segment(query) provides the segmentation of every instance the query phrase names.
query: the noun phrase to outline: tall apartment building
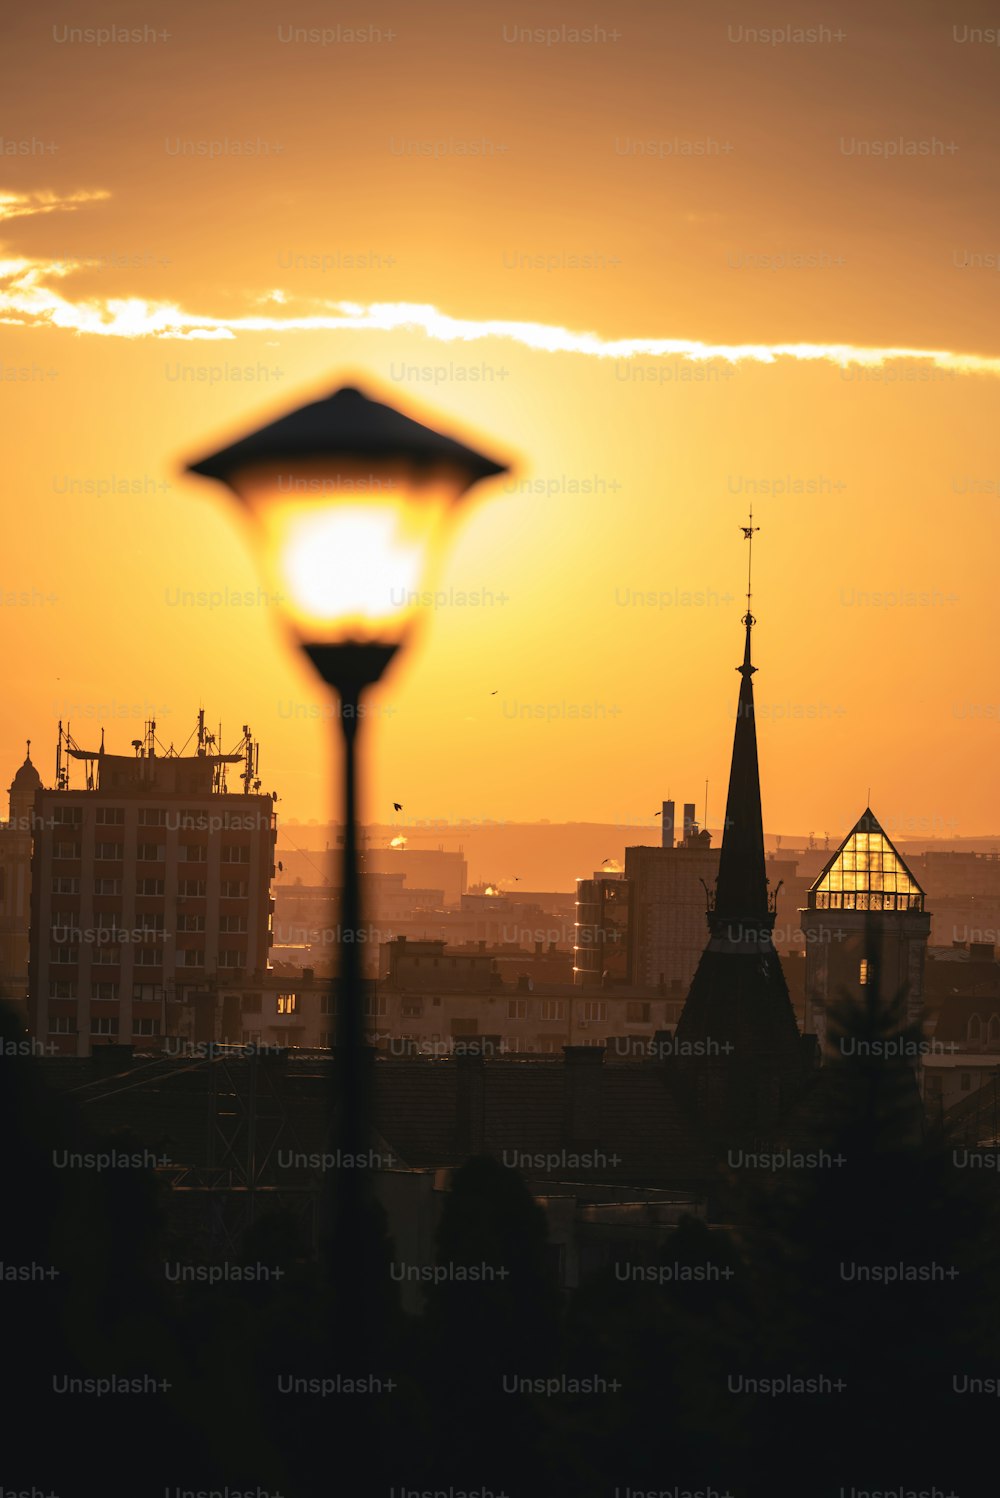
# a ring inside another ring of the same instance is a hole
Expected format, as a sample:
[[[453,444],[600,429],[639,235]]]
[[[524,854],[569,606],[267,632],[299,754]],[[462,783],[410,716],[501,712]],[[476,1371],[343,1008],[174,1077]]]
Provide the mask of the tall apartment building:
[[[684,996],[689,988],[705,945],[707,889],[713,890],[718,873],[720,850],[711,848],[711,833],[700,830],[694,818],[694,804],[684,804],[682,835],[675,840],[674,802],[662,802],[662,846],[628,846],[625,853],[625,875],[630,887],[629,936],[629,973],[632,983]]]
[[[34,799],[42,779],[30,758],[30,740],[25,760],[18,770],[9,789],[9,817],[6,824],[0,824],[0,999],[13,1005],[24,1020],[26,1009],[29,947],[32,832],[34,821]]]
[[[81,750],[61,729],[55,789],[36,790],[32,860],[28,1019],[30,1033],[62,1054],[87,1056],[94,1045],[119,1042],[154,1047],[166,1037],[210,1039],[239,1030],[243,987],[267,970],[272,908],[270,896],[276,821],[271,797],[259,793],[255,747],[246,728],[238,753],[218,754],[200,716],[197,754],[159,753],[153,723],[127,756]],[[85,762],[86,788],[69,788],[69,760]],[[243,762],[241,793],[227,790],[227,767]]]

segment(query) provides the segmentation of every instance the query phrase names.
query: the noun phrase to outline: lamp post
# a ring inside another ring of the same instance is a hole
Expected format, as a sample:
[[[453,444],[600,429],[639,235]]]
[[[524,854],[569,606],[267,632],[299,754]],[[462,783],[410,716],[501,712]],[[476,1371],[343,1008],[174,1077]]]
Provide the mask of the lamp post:
[[[325,398],[303,406],[196,462],[187,471],[224,483],[252,518],[265,570],[293,637],[338,701],[343,748],[343,875],[340,912],[339,987],[334,983],[336,1030],[334,1115],[341,1162],[334,1197],[334,1279],[348,1311],[338,1341],[360,1352],[364,1329],[363,1295],[350,1277],[364,1268],[358,1261],[369,1180],[370,1108],[360,953],[362,926],[357,837],[357,738],[365,691],[376,684],[415,629],[423,593],[431,586],[456,505],[479,480],[505,473],[507,467],[348,386]]]

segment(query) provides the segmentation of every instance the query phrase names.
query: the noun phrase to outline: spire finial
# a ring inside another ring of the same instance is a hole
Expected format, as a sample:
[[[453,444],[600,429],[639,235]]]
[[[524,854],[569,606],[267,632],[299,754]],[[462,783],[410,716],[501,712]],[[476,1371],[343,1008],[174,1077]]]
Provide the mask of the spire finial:
[[[752,501],[749,513],[749,524],[740,527],[748,544],[748,575],[747,598],[747,614],[742,622],[752,625],[755,621],[751,612],[752,588],[752,542],[753,534],[759,531],[760,527],[753,524]]]
[[[26,755],[26,761],[30,762],[30,749],[31,741],[29,737],[26,741],[26,746],[27,750]]]
[[[744,660],[741,666],[737,668],[744,675],[752,674],[757,669],[751,665],[751,629],[756,621],[751,611],[752,591],[752,539],[755,532],[759,531],[760,527],[753,524],[752,501],[749,516],[749,524],[740,527],[748,544],[748,566],[747,611],[742,620],[746,627],[746,639]]]

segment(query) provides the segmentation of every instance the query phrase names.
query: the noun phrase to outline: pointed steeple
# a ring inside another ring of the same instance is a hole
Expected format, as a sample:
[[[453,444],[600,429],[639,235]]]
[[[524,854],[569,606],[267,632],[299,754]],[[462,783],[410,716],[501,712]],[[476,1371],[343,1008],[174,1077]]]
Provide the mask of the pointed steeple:
[[[751,506],[749,524],[741,527],[748,546],[747,610],[742,621],[746,631],[743,663],[736,668],[741,675],[725,821],[714,907],[708,920],[713,933],[724,933],[729,927],[767,929],[773,927],[774,917],[769,908],[765,859],[752,677],[757,668],[752,664],[752,630],[756,620],[752,612],[752,540],[759,527],[754,526]]]
[[[775,1086],[780,1097],[798,1078],[803,1054],[792,1005],[772,936],[775,918],[768,896],[754,709],[752,647],[751,579],[748,566],[747,611],[743,618],[745,641],[743,663],[736,668],[741,676],[725,822],[714,902],[708,916],[710,937],[694,977],[674,1038],[679,1043],[712,1043],[722,1048],[718,1067],[732,1071],[732,1088],[728,1103],[712,1103],[719,1117],[758,1117],[759,1089]],[[755,529],[751,512],[750,525],[741,527],[750,545]]]
[[[714,932],[732,923],[759,927],[773,923],[773,913],[769,913],[752,677],[756,669],[751,660],[751,634],[755,619],[749,611],[744,619],[746,634],[744,661],[737,669],[741,676],[724,828],[714,909],[711,913],[710,924]]]

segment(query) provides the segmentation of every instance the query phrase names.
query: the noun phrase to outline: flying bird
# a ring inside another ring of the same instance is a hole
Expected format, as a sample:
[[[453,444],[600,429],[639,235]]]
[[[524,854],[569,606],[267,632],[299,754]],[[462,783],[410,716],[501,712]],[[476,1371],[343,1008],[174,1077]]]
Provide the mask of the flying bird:
[[[277,865],[279,873],[283,871],[283,864],[280,860]]]
[[[662,809],[661,811],[656,811],[653,815],[655,816],[654,817],[663,815],[662,814]]]
[[[399,811],[403,809],[401,804],[393,802],[393,808],[395,811]]]
[[[496,695],[498,694],[498,690],[497,690],[490,692],[490,695]]]

